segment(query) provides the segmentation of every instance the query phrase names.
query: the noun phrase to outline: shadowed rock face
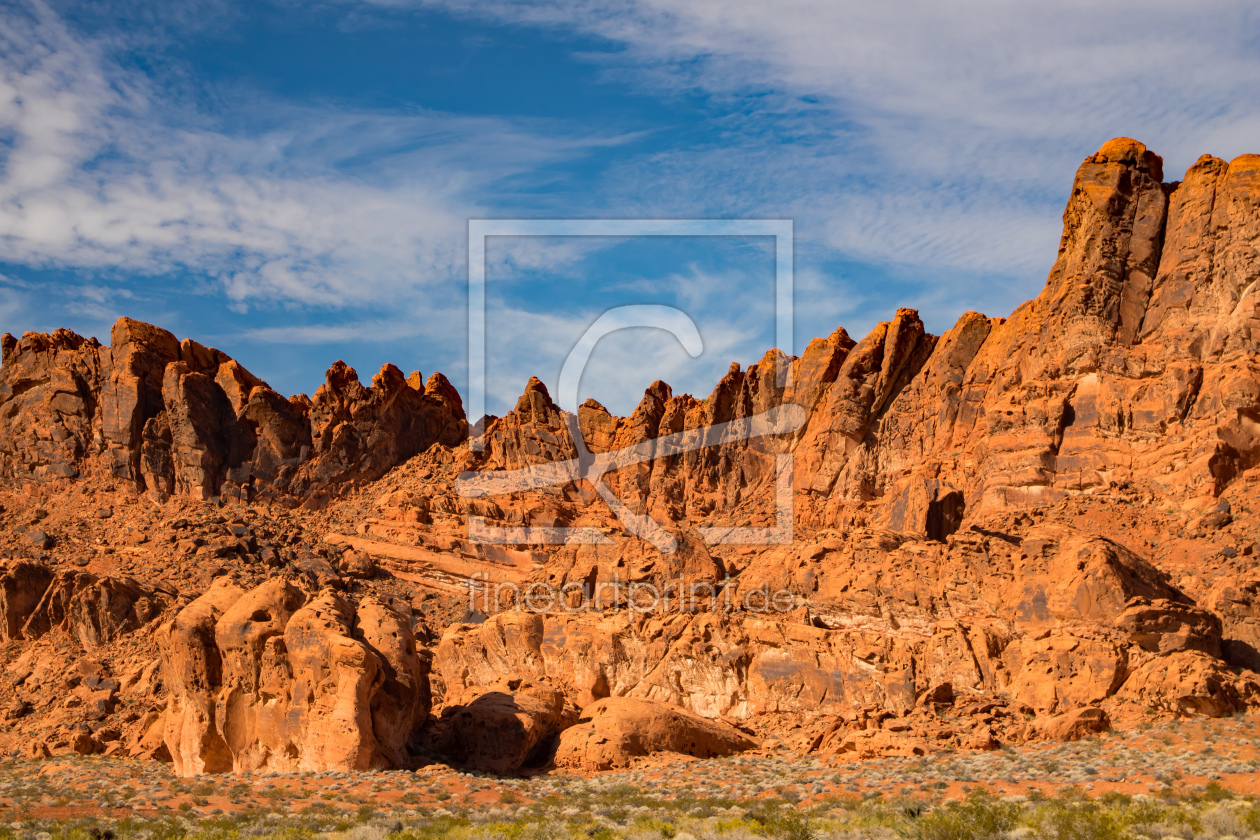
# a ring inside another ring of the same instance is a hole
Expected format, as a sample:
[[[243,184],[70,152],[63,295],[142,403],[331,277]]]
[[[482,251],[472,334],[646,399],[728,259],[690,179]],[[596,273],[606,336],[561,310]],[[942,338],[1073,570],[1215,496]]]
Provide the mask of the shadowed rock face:
[[[523,768],[540,768],[551,763],[558,735],[577,721],[577,709],[561,690],[547,684],[537,684],[518,678],[504,677],[485,687],[474,689],[446,705],[428,738],[436,752],[459,765],[501,774],[517,772]]]
[[[174,601],[173,592],[151,589],[130,578],[102,577],[85,571],[64,569],[57,572],[43,563],[15,560],[0,575],[0,633],[6,639],[37,639],[59,629],[86,651],[101,647],[154,621]]]

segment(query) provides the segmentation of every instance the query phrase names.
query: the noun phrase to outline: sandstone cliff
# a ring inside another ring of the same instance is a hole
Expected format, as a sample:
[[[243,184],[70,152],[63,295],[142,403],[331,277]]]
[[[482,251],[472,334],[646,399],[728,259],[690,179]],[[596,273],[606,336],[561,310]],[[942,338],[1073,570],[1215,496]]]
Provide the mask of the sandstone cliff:
[[[1162,161],[1138,142],[1117,138],[1084,161],[1075,178],[1057,259],[1042,293],[1004,320],[967,312],[944,336],[927,335],[916,311],[903,309],[856,344],[842,331],[811,343],[799,359],[773,351],[744,372],[734,367],[705,400],[673,395],[664,383],[653,383],[630,418],[615,418],[591,401],[578,414],[584,438],[594,451],[619,448],[674,433],[755,415],[779,404],[797,404],[809,413],[804,428],[789,439],[766,439],[685,453],[618,471],[609,483],[627,506],[670,522],[703,523],[717,514],[737,525],[770,525],[774,452],[793,454],[796,524],[804,530],[870,523],[936,540],[958,529],[968,512],[986,514],[1042,506],[1115,484],[1141,480],[1163,499],[1216,496],[1260,460],[1260,287],[1260,156],[1246,155],[1228,163],[1205,155],[1180,183],[1162,184]],[[533,384],[512,413],[489,423],[477,470],[508,469],[576,454],[563,423],[541,384]],[[575,520],[581,513],[538,499],[515,518]],[[773,372],[786,363],[791,369],[790,387],[780,392]]]
[[[223,353],[122,318],[106,346],[65,331],[4,338],[0,385],[0,542],[14,557],[0,577],[6,717],[33,754],[74,750],[168,757],[180,773],[406,766],[424,753],[502,773],[553,761],[581,769],[617,767],[658,749],[704,755],[783,744],[802,751],[920,754],[942,747],[992,748],[1005,741],[1079,735],[1155,715],[1227,714],[1260,706],[1260,522],[1255,514],[1260,483],[1260,156],[1199,160],[1180,182],[1165,183],[1159,156],[1123,137],[1083,161],[1072,186],[1058,255],[1042,293],[1003,319],[968,313],[941,337],[927,333],[917,312],[904,308],[856,342],[841,328],[792,357],[774,349],[746,370],[735,365],[703,400],[654,382],[630,417],[615,417],[591,399],[570,419],[534,378],[509,414],[477,423],[483,446],[472,452],[459,396],[439,373],[424,382],[386,365],[367,388],[340,362],[314,396],[281,397]],[[564,473],[556,486],[474,494],[469,482],[579,456],[572,420],[591,454],[637,449],[651,457],[613,467],[602,477],[615,505]],[[745,440],[718,439],[716,430],[795,405],[804,422]],[[674,583],[674,601],[645,610],[620,586]],[[644,541],[625,532],[626,517],[650,517],[669,540]],[[529,540],[563,526],[590,537],[565,545]],[[521,609],[531,585],[561,595],[537,609]],[[779,529],[769,543],[728,538],[747,528]],[[478,538],[476,528],[516,529],[506,545]],[[788,522],[776,492],[791,474]]]

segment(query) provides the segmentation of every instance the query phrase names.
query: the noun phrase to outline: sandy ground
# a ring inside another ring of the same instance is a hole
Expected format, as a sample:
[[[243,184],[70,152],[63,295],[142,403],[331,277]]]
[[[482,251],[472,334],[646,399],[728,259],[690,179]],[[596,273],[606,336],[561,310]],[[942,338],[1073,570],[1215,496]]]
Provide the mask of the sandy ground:
[[[110,817],[178,815],[203,817],[265,811],[363,814],[375,810],[401,811],[449,808],[491,809],[507,819],[532,803],[585,793],[620,791],[637,801],[695,800],[729,804],[779,798],[804,805],[876,797],[937,802],[982,788],[998,796],[1021,797],[1055,794],[1072,785],[1093,798],[1111,792],[1130,794],[1195,793],[1215,784],[1241,795],[1260,795],[1260,714],[1217,720],[1182,720],[1070,743],[1035,743],[987,752],[954,752],[913,759],[891,758],[854,761],[839,757],[796,757],[784,752],[757,752],[723,759],[655,758],[624,771],[585,777],[556,771],[503,779],[432,764],[418,770],[205,776],[183,780],[172,775],[168,764],[78,756],[0,764],[0,820],[14,821],[94,816]]]

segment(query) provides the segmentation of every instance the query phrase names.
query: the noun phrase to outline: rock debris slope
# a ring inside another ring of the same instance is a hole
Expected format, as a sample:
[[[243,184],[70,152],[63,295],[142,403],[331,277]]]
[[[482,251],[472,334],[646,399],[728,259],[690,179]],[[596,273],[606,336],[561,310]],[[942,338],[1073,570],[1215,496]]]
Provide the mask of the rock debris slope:
[[[586,446],[597,455],[637,446],[656,456],[608,472],[603,481],[632,515],[650,517],[672,538],[673,552],[633,537],[583,482],[479,496],[460,495],[459,479],[577,457],[569,421],[535,378],[508,415],[479,420],[475,452],[458,392],[438,373],[425,380],[386,364],[367,388],[339,361],[313,396],[282,397],[222,352],[124,317],[105,346],[67,331],[4,337],[0,389],[0,544],[10,558],[0,574],[1,747],[34,756],[68,752],[132,755],[172,761],[178,773],[407,767],[433,757],[501,773],[554,764],[587,772],[622,767],[660,751],[705,757],[752,749],[910,756],[1040,738],[1070,739],[1155,716],[1234,714],[1260,705],[1260,518],[1260,156],[1200,159],[1179,182],[1165,183],[1159,156],[1123,137],[1084,160],[1072,185],[1059,252],[1042,293],[1003,319],[968,313],[940,337],[927,333],[916,311],[902,308],[857,342],[840,328],[792,358],[775,349],[745,370],[736,364],[703,400],[654,381],[630,417],[617,417],[589,399],[575,418]],[[749,420],[782,405],[804,409],[800,429],[731,443],[704,437],[715,424]],[[734,544],[710,539],[723,529],[782,527],[775,492],[782,462],[791,467],[791,544]],[[493,544],[470,537],[470,523],[493,528],[588,528],[599,544]],[[645,608],[629,584],[673,591],[672,600]],[[666,448],[671,434],[706,442],[685,452]],[[559,592],[541,606],[523,592]]]

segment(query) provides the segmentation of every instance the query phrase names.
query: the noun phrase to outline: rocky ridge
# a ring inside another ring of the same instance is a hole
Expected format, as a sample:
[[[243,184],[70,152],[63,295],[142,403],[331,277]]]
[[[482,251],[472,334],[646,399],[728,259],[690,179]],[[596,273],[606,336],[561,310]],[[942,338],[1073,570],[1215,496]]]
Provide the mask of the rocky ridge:
[[[1085,160],[1074,180],[1058,256],[1042,293],[1004,320],[968,313],[938,338],[907,308],[857,342],[840,329],[794,358],[773,350],[745,371],[735,365],[703,401],[653,382],[631,417],[617,418],[589,399],[575,420],[591,453],[646,447],[656,457],[610,471],[604,482],[632,515],[649,516],[673,539],[673,552],[632,537],[581,481],[490,496],[461,494],[461,479],[578,457],[569,421],[534,379],[511,412],[475,426],[483,445],[473,452],[459,395],[439,373],[426,381],[386,365],[367,388],[339,361],[313,396],[281,397],[222,352],[126,318],[114,325],[109,347],[66,331],[0,339],[0,472],[5,509],[0,542],[13,557],[0,579],[8,745],[30,753],[105,752],[168,758],[180,773],[410,766],[428,755],[505,774],[526,767],[616,768],[660,750],[707,756],[748,749],[905,756],[1044,738],[1073,738],[1154,716],[1228,715],[1260,704],[1260,575],[1256,571],[1260,469],[1260,156],[1199,160],[1179,183],[1163,183],[1162,160],[1139,143],[1121,137]],[[667,442],[782,407],[801,406],[805,423],[798,430],[676,452]],[[746,546],[712,540],[721,529],[781,526],[774,493],[782,456],[792,467],[792,543]],[[599,545],[487,544],[469,536],[471,518],[495,528],[589,528]],[[624,587],[671,584],[694,597],[644,611]],[[518,609],[531,584],[563,595],[539,610]]]

